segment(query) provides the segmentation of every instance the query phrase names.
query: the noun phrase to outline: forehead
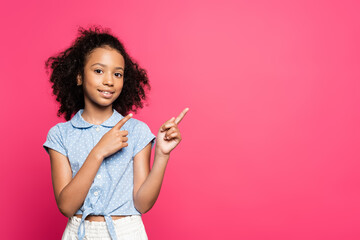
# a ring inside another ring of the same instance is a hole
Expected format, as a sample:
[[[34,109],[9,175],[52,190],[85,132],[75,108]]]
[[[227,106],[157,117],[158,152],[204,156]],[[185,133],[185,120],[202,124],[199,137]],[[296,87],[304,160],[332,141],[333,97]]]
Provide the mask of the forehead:
[[[85,60],[85,65],[96,63],[101,63],[105,65],[111,66],[113,65],[120,66],[124,67],[125,62],[123,56],[117,50],[107,46],[103,46],[105,47],[99,47],[92,50],[87,56]]]

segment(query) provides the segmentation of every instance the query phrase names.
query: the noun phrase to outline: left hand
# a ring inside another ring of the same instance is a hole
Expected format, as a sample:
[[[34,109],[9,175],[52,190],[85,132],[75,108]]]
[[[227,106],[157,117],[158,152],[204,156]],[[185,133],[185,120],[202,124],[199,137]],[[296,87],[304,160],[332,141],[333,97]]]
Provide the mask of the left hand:
[[[179,144],[182,139],[178,127],[178,125],[185,115],[189,109],[190,108],[185,108],[180,114],[177,118],[174,117],[169,120],[162,125],[159,130],[156,139],[156,146],[155,150],[158,154],[169,155],[172,150]]]

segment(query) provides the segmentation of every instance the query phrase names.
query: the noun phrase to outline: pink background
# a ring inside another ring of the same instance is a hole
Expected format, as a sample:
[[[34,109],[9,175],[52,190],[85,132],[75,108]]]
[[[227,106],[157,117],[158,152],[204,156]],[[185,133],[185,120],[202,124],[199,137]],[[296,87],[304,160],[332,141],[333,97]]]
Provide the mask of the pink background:
[[[162,123],[187,107],[191,109],[180,125],[183,141],[172,153],[159,199],[151,211],[142,216],[150,239],[240,239],[249,240],[272,239],[360,239],[360,152],[359,148],[360,138],[360,82],[360,7],[358,1],[227,1],[70,1],[4,1],[0,10],[1,22],[1,101],[0,225],[1,239],[60,239],[67,220],[57,209],[52,189],[49,158],[42,148],[48,130],[62,119],[56,117],[57,108],[44,67],[47,58],[69,46],[76,36],[78,26],[97,24],[110,28],[124,43],[131,54],[148,71],[152,87],[148,105],[134,117],[147,123],[155,135]]]

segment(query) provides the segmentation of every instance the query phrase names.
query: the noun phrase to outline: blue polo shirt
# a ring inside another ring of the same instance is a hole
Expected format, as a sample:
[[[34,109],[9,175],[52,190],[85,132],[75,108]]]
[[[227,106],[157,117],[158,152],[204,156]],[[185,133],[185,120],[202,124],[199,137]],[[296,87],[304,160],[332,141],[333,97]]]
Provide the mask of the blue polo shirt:
[[[135,155],[139,152],[150,142],[153,149],[155,141],[155,136],[144,122],[131,117],[120,129],[128,131],[128,146],[124,148],[112,155],[104,159],[91,186],[83,204],[76,214],[82,214],[82,217],[78,232],[78,236],[79,240],[84,238],[85,233],[84,220],[89,215],[103,215],[105,219],[110,235],[112,239],[117,239],[111,215],[142,215],[134,206],[133,197],[133,160]],[[71,120],[66,122],[57,124],[49,130],[46,141],[43,145],[46,151],[50,148],[68,157],[72,172],[72,177],[74,177],[83,164],[93,147],[98,143],[102,136],[118,123],[124,117],[114,109],[112,116],[100,125],[91,124],[85,121],[81,116],[83,108],[75,114]]]

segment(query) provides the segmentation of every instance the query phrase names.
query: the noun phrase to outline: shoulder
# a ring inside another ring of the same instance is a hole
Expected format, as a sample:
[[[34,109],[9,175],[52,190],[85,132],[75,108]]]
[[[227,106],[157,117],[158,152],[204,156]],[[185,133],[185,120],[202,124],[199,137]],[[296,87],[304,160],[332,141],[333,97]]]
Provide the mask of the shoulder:
[[[128,121],[132,120],[131,122],[133,126],[129,132],[130,136],[132,136],[139,141],[144,141],[144,145],[146,142],[146,144],[151,140],[155,139],[156,138],[154,134],[152,132],[149,126],[144,122],[140,120],[136,119],[129,119]]]
[[[51,136],[60,136],[66,134],[68,131],[72,126],[70,122],[71,121],[66,121],[68,122],[64,122],[58,123],[52,127],[50,129],[48,132],[48,137]]]
[[[132,118],[128,120],[128,122],[130,126],[130,128],[134,131],[146,129],[150,129],[148,125],[144,122],[140,120],[133,118]]]
[[[67,151],[65,146],[66,140],[66,130],[69,123],[65,122],[66,123],[59,123],[52,127],[51,128],[48,133],[47,136],[46,140],[43,146],[48,153],[49,153],[48,149],[50,148],[59,152],[65,156],[67,156]]]

